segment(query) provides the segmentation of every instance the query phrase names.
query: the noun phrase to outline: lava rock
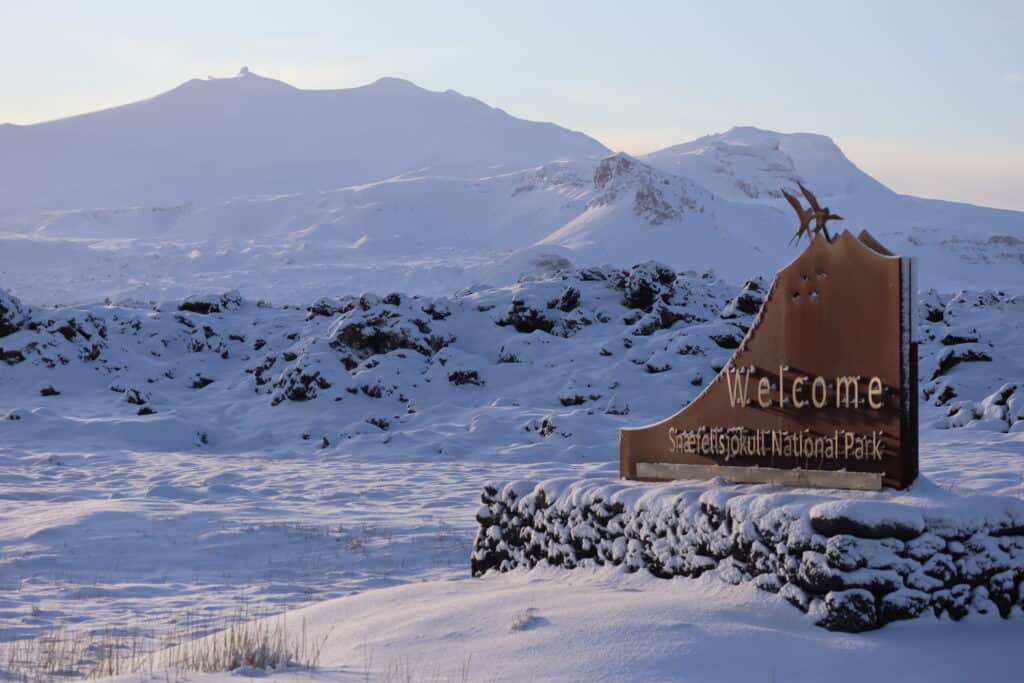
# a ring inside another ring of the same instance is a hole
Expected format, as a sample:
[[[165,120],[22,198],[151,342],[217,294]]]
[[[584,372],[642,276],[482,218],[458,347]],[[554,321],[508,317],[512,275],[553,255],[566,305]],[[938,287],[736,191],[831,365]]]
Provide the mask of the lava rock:
[[[204,315],[239,309],[242,304],[242,297],[238,291],[233,290],[220,295],[204,295],[188,297],[179,303],[178,310],[196,313]]]
[[[830,591],[825,597],[824,603],[826,614],[817,624],[829,630],[853,633],[857,633],[876,629],[880,627],[874,596],[868,591],[861,589],[852,589],[841,591]]]
[[[7,336],[18,331],[29,321],[29,317],[28,313],[21,303],[20,300],[5,290],[0,289],[0,337]]]
[[[883,596],[880,602],[880,620],[884,623],[900,620],[916,618],[925,612],[930,605],[931,599],[927,593],[918,590],[906,589],[900,589]]]

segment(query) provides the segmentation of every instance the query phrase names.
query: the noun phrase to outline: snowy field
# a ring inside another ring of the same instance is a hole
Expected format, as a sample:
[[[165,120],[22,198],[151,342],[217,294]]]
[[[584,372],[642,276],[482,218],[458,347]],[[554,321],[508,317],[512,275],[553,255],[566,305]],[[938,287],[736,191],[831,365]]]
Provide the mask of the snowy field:
[[[588,269],[452,297],[365,296],[318,300],[305,308],[258,305],[230,293],[161,304],[39,308],[4,298],[8,319],[20,328],[2,339],[4,350],[21,349],[24,360],[1,365],[0,536],[0,626],[7,640],[57,631],[102,635],[126,627],[154,647],[177,629],[202,634],[237,614],[268,615],[312,605],[288,617],[326,638],[320,671],[305,676],[360,679],[368,667],[385,678],[485,680],[589,678],[671,680],[683,669],[693,679],[816,680],[830,665],[859,677],[865,657],[881,672],[905,667],[929,680],[960,680],[973,665],[965,649],[928,648],[936,641],[968,638],[987,649],[986,660],[998,680],[1016,664],[1009,645],[1024,635],[1024,619],[970,616],[961,624],[927,617],[861,636],[828,633],[776,596],[706,579],[667,581],[610,570],[563,574],[554,569],[469,579],[469,561],[481,488],[490,481],[617,476],[617,428],[658,420],[693,397],[729,357],[766,291],[763,279],[743,286],[649,264],[631,269]],[[1024,394],[1011,381],[1021,375],[1019,298],[1009,293],[924,294],[922,300],[922,476],[907,494],[884,492],[877,497],[929,496],[938,489],[1024,497]],[[755,644],[757,655],[722,663],[737,638]],[[797,665],[789,654],[797,649],[814,651]]]
[[[556,458],[523,463],[507,457],[401,458],[382,448],[357,455],[129,452],[95,453],[2,451],[4,489],[1,626],[6,638],[36,635],[52,629],[83,629],[100,637],[105,630],[128,626],[156,639],[186,622],[190,628],[217,627],[243,604],[255,615],[315,605],[287,617],[294,627],[306,620],[311,633],[329,634],[317,680],[361,680],[367,667],[386,674],[416,672],[415,680],[475,680],[578,680],[592,677],[621,680],[700,680],[817,680],[827,673],[852,682],[866,675],[914,680],[965,680],[983,663],[995,680],[1012,680],[1019,667],[1018,644],[1024,636],[1024,618],[970,617],[961,623],[923,618],[862,635],[835,634],[822,630],[780,598],[748,586],[730,586],[713,577],[666,581],[613,569],[576,571],[542,570],[468,579],[468,563],[480,487],[489,479],[541,479],[559,476],[615,475],[612,447],[606,463],[581,464]],[[922,442],[922,479],[914,488],[941,487],[1024,495],[1023,438],[929,431]],[[740,642],[750,656],[731,657]]]
[[[581,464],[557,457],[524,463],[508,457],[400,458],[383,448],[354,455],[240,453],[229,455],[152,452],[76,453],[3,451],[3,499],[2,629],[6,637],[35,635],[51,629],[83,629],[100,637],[104,630],[128,626],[156,638],[186,622],[190,628],[217,627],[244,603],[253,615],[312,605],[287,617],[295,629],[305,620],[311,633],[328,635],[318,672],[274,675],[283,679],[362,680],[368,667],[384,679],[443,680],[818,680],[826,674],[842,679],[957,680],[972,679],[981,663],[993,680],[1013,680],[1019,669],[1018,644],[1024,636],[1024,619],[971,616],[959,623],[928,618],[890,625],[878,632],[858,635],[828,633],[779,597],[746,585],[730,586],[713,577],[667,581],[617,570],[541,570],[468,579],[468,563],[480,487],[484,481],[616,474],[611,447],[606,463]],[[923,435],[921,490],[933,486],[1024,495],[1024,445],[1020,436],[935,431]]]

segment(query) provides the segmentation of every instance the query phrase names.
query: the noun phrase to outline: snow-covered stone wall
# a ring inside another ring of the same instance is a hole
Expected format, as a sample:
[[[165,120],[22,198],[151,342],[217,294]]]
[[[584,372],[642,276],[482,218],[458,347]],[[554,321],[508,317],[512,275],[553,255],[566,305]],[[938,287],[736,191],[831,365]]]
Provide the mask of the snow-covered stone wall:
[[[827,629],[852,633],[874,629],[893,621],[931,615],[959,620],[970,613],[1024,616],[1024,501],[1009,497],[955,496],[924,481],[914,487],[927,490],[925,497],[903,496],[889,492],[866,497],[764,487],[731,486],[718,483],[648,485],[622,482],[553,480],[536,484],[519,482],[485,487],[477,517],[479,528],[472,556],[472,575],[545,565],[576,567],[614,565],[663,577],[696,577],[711,571],[730,584],[753,581],[757,587],[779,594]]]

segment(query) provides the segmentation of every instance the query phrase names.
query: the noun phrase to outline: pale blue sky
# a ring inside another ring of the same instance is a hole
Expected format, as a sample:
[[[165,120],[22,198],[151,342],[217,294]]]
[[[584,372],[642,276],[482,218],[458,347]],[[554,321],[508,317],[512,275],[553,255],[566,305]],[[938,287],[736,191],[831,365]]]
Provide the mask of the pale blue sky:
[[[309,88],[350,87],[387,75],[408,78],[429,89],[455,89],[525,118],[552,121],[591,134],[612,148],[639,154],[738,125],[829,134],[857,164],[898,191],[1024,210],[1024,0],[993,2],[589,2],[424,3],[303,1],[275,2],[33,2],[0,0],[0,122],[30,123],[146,98],[192,77],[232,75],[243,63],[258,73]]]

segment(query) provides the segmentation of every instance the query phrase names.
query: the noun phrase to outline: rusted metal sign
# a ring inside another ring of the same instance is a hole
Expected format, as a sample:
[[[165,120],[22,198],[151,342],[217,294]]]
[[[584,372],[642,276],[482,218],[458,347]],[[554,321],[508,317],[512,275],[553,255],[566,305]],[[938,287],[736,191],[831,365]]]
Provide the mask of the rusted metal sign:
[[[865,231],[857,238],[845,230],[832,241],[816,235],[802,254],[778,273],[761,310],[742,345],[719,374],[696,399],[677,414],[653,425],[620,432],[620,472],[625,479],[657,480],[722,477],[730,481],[864,489],[908,486],[918,473],[917,408],[917,345],[913,335],[914,262],[892,255]]]

